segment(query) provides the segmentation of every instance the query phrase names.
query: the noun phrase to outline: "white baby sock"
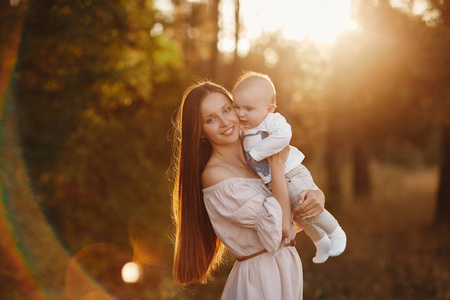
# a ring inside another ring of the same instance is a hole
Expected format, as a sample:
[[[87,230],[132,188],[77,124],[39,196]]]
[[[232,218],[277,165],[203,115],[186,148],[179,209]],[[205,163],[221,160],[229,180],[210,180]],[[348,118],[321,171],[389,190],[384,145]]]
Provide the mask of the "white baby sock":
[[[329,236],[329,237],[331,241],[331,249],[329,252],[329,256],[334,257],[339,255],[345,250],[347,238],[345,233],[339,225]]]
[[[316,255],[312,260],[313,262],[317,264],[319,263],[323,263],[327,260],[329,256],[329,252],[331,248],[331,242],[328,236],[324,236],[323,238],[318,241],[314,243],[316,247]]]

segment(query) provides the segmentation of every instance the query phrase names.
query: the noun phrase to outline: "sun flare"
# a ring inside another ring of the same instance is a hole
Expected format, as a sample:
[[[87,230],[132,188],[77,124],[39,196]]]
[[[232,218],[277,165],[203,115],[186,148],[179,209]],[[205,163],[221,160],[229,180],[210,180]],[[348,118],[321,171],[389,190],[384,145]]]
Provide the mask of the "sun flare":
[[[340,33],[357,28],[352,19],[352,9],[351,0],[239,0],[240,10],[240,28],[237,48],[239,56],[245,56],[250,49],[251,41],[259,37],[265,32],[281,32],[284,37],[290,40],[302,41],[306,39],[319,43],[332,44]],[[236,49],[235,22],[235,8],[236,0],[220,0],[219,5],[220,16],[219,21],[221,29],[218,46],[219,50],[224,53],[231,53]],[[164,11],[169,11],[174,8],[169,0],[155,0],[155,7]],[[208,0],[187,0],[187,2],[208,2]]]
[[[242,2],[242,9],[241,13],[247,32],[247,36],[250,38],[258,36],[263,30],[270,31],[281,30],[284,36],[289,39],[302,41],[307,38],[317,42],[332,43],[340,33],[355,27],[351,17],[351,0],[279,0],[275,2],[268,0],[248,0]]]

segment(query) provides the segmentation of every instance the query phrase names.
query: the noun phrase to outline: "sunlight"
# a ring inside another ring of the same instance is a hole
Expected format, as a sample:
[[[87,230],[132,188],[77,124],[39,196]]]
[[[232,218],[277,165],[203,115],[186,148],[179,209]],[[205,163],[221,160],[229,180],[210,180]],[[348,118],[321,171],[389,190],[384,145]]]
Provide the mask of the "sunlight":
[[[351,0],[280,0],[276,2],[269,0],[240,0],[240,25],[239,40],[237,47],[239,56],[245,56],[250,49],[251,41],[259,37],[265,32],[281,32],[286,39],[301,41],[308,39],[314,42],[332,44],[340,33],[356,29],[356,23],[352,21],[352,9]],[[219,4],[220,15],[219,20],[220,29],[218,48],[222,53],[231,53],[236,49],[235,30],[235,0],[221,0]],[[173,6],[169,0],[155,0],[155,8],[165,12],[173,11]]]
[[[134,283],[138,281],[140,279],[141,275],[141,268],[137,263],[133,262],[128,262],[123,266],[122,271],[122,278],[124,282],[129,283]]]
[[[347,30],[355,29],[355,24],[351,19],[351,0],[279,0],[275,5],[273,1],[265,0],[248,0],[242,2],[241,14],[246,30],[246,37],[251,39],[260,35],[262,31],[272,31],[281,30],[284,36],[288,39],[301,41],[307,38],[316,42],[333,43],[337,36],[341,33]]]

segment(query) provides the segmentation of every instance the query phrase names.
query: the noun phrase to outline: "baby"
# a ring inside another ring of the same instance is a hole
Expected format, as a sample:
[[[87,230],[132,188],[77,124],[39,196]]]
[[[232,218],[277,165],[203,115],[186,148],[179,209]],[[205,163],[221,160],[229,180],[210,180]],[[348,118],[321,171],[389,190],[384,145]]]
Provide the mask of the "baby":
[[[247,72],[239,78],[233,89],[233,95],[236,111],[240,119],[243,139],[243,146],[248,163],[270,189],[271,178],[269,165],[266,158],[280,151],[288,146],[292,135],[290,126],[282,115],[274,112],[276,108],[276,93],[275,88],[271,80],[267,75],[254,72]],[[323,263],[331,256],[339,256],[346,248],[346,236],[336,219],[325,209],[321,214],[309,221],[296,216],[294,220],[300,228],[304,230],[314,243],[316,247],[316,255],[313,259],[313,263]],[[304,190],[318,189],[309,171],[302,163],[305,156],[296,147],[290,146],[290,150],[284,165],[284,170],[292,209],[299,205],[298,195]]]

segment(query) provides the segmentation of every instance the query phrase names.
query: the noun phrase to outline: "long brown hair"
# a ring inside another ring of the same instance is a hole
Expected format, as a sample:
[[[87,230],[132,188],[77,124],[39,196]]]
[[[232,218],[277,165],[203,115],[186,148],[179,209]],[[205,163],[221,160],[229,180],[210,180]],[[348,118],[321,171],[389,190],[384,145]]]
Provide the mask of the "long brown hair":
[[[201,140],[200,107],[204,98],[211,93],[222,93],[232,102],[231,95],[221,86],[208,82],[202,82],[189,87],[184,93],[175,124],[174,155],[172,163],[175,175],[172,196],[172,210],[175,227],[175,247],[173,273],[175,281],[183,285],[198,281],[205,282],[211,277],[211,272],[221,263],[224,251],[224,247],[215,234],[204,204],[203,199],[201,176],[205,166],[211,156],[212,148],[207,139]]]

